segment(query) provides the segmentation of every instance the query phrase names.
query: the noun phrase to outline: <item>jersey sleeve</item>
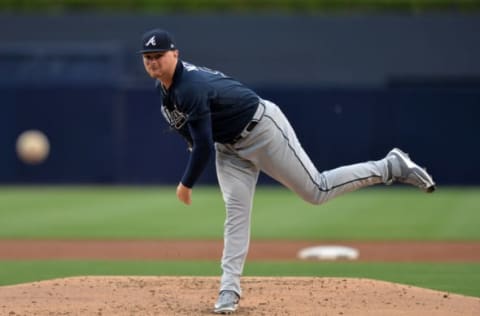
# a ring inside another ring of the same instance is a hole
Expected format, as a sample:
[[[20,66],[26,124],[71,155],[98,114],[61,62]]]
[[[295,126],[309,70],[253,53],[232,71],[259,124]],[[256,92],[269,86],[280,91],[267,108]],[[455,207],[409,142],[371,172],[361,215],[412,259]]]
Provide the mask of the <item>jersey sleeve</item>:
[[[203,172],[213,152],[213,141],[211,123],[211,119],[209,115],[203,116],[195,120],[189,121],[187,124],[192,139],[193,147],[183,176],[181,182],[185,187],[192,188],[195,183]]]

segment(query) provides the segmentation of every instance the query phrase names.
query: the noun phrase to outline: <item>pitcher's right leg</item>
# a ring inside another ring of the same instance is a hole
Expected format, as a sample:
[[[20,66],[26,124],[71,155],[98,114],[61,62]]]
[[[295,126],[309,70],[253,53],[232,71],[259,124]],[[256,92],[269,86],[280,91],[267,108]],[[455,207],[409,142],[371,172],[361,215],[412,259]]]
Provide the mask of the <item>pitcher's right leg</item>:
[[[411,160],[408,154],[397,148],[393,148],[387,155],[386,159],[387,158],[391,172],[391,182],[397,181],[397,182],[409,184],[413,185],[428,193],[432,193],[436,187],[431,175],[427,173],[426,169],[421,167]]]
[[[256,138],[257,143],[266,144],[262,148],[258,148],[253,154],[245,153],[246,158],[251,160],[260,167],[260,169],[296,193],[305,200],[313,204],[321,204],[341,194],[379,183],[385,183],[388,179],[389,174],[387,160],[372,161],[345,166],[320,173],[305,152],[288,120],[277,106],[271,102],[265,101],[266,110],[263,118],[249,137]],[[241,149],[239,154],[243,154]]]

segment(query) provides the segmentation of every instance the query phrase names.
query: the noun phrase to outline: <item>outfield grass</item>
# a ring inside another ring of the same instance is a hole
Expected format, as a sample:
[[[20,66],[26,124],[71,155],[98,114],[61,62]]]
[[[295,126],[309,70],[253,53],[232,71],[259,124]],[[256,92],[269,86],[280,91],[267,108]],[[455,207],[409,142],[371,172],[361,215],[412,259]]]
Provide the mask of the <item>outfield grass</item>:
[[[368,278],[388,281],[451,292],[480,297],[480,264],[384,263],[349,263],[345,262],[333,263],[303,262],[247,262],[245,269],[245,276],[303,276]],[[195,262],[175,261],[171,262],[125,261],[0,261],[0,285],[7,285],[42,280],[74,276],[97,275],[141,275],[150,276],[155,275],[220,276],[220,267],[218,262],[205,261]]]
[[[174,187],[0,187],[0,221],[3,225],[0,231],[0,238],[61,238],[156,239],[221,239],[223,235],[224,208],[219,189],[215,187],[201,187],[194,190],[192,206],[184,206],[176,200]],[[480,188],[441,188],[433,194],[425,194],[413,188],[400,187],[364,189],[338,198],[320,206],[314,206],[306,203],[287,190],[279,187],[260,187],[257,191],[252,219],[252,235],[253,239],[356,240],[480,240]]]
[[[60,239],[221,239],[223,235],[224,210],[220,193],[217,187],[199,187],[194,190],[193,205],[188,207],[181,204],[176,200],[174,187],[9,187],[0,187],[0,238],[29,239],[51,238]],[[480,240],[480,188],[441,188],[433,194],[428,195],[412,188],[400,187],[367,189],[343,196],[322,206],[311,206],[281,187],[260,187],[257,191],[252,222],[252,239],[344,240]],[[442,263],[343,263],[293,262],[247,262],[245,275],[274,276],[316,276],[361,277],[390,281],[480,297],[480,264]],[[220,275],[220,262],[70,261],[0,261],[0,285],[13,284],[62,277],[85,275]]]

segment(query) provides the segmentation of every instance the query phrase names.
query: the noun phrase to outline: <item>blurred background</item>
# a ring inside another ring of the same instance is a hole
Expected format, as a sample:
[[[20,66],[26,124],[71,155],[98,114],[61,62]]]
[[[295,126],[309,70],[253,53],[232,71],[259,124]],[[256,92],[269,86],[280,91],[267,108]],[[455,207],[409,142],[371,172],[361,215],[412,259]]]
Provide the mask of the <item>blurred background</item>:
[[[0,7],[0,184],[68,183],[107,184],[175,184],[179,180],[188,157],[183,141],[169,130],[161,115],[159,99],[154,90],[154,82],[145,74],[139,53],[141,34],[152,28],[165,28],[174,35],[183,60],[220,70],[248,85],[264,98],[274,101],[286,112],[302,143],[320,171],[351,163],[381,158],[393,147],[397,146],[408,152],[421,164],[425,164],[440,185],[480,185],[480,150],[478,145],[480,108],[480,2],[475,0],[347,1],[293,0],[271,1],[230,1],[214,0],[192,1],[76,0],[50,1],[2,0]],[[49,149],[47,158],[33,165],[19,159],[16,146],[19,135],[28,130],[39,130],[48,138]],[[213,160],[199,182],[205,184],[216,183]],[[270,183],[270,179],[262,178],[260,183]]]
[[[414,188],[365,189],[315,208],[280,186],[258,188],[252,220],[252,250],[258,240],[276,240],[283,250],[286,240],[319,242],[368,241],[381,245],[387,242],[431,242],[431,251],[442,254],[443,262],[416,262],[408,252],[404,262],[337,262],[249,261],[246,266],[245,275],[324,276],[375,278],[480,297],[480,265],[477,258],[463,263],[461,253],[478,254],[480,235],[480,169],[479,126],[480,107],[480,0],[0,0],[0,224],[0,285],[77,275],[220,275],[219,261],[172,261],[170,257],[146,262],[145,257],[129,255],[144,240],[160,241],[150,254],[163,253],[161,240],[212,241],[221,256],[224,214],[212,159],[194,192],[194,207],[185,208],[173,194],[189,157],[184,141],[165,124],[152,79],[145,73],[139,51],[142,33],[153,28],[165,28],[175,36],[182,60],[220,70],[250,86],[262,97],[276,102],[287,114],[302,143],[319,170],[326,170],[346,164],[382,158],[395,145],[410,153],[416,162],[428,167],[439,187],[437,192],[427,197]],[[136,246],[121,246],[128,261],[103,260],[112,249],[107,242],[97,248],[87,241],[140,240]],[[97,249],[99,253],[84,253],[69,247],[56,247],[50,240],[82,245],[88,250]],[[452,254],[441,242],[457,245]],[[395,251],[385,246],[384,260]],[[260,177],[260,184],[275,183],[266,177]],[[178,247],[178,253],[189,253],[184,247]]]

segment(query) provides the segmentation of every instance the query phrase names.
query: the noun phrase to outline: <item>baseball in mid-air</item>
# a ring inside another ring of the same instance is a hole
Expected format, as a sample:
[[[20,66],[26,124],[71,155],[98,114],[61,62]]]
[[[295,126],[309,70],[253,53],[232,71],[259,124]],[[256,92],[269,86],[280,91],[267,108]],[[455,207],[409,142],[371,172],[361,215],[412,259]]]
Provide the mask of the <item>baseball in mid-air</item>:
[[[49,154],[50,148],[49,141],[45,134],[38,130],[28,130],[23,132],[18,136],[16,144],[16,148],[17,154],[21,161],[28,164],[35,165],[39,164],[45,161]]]

